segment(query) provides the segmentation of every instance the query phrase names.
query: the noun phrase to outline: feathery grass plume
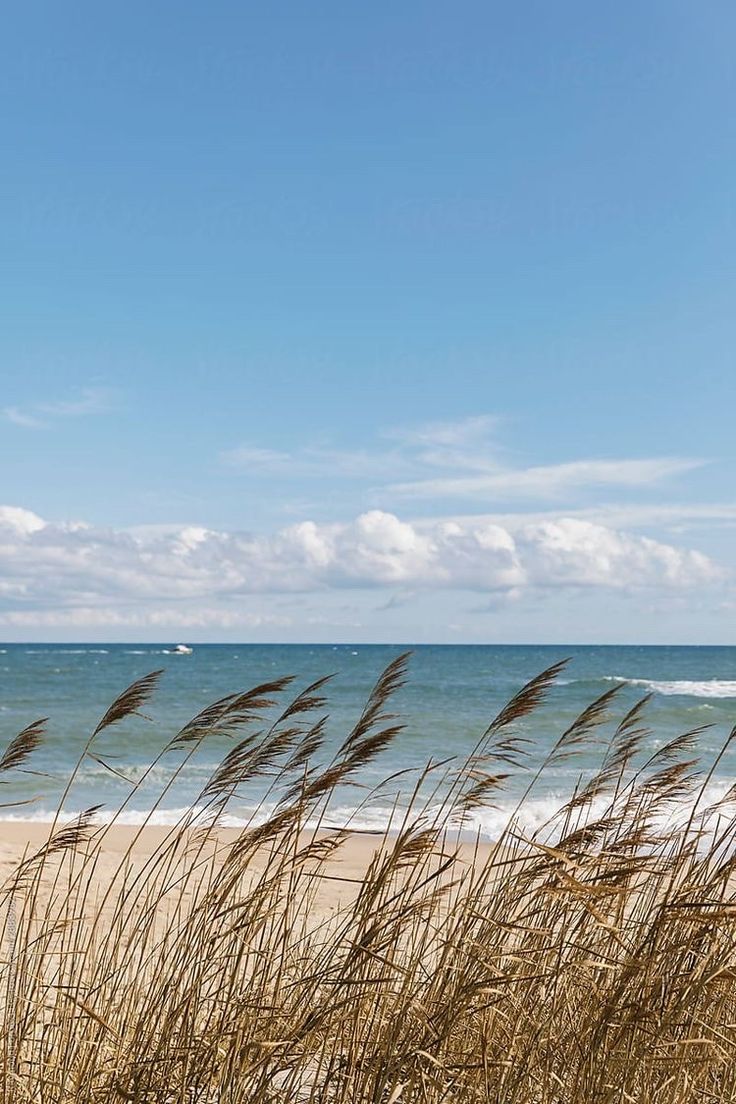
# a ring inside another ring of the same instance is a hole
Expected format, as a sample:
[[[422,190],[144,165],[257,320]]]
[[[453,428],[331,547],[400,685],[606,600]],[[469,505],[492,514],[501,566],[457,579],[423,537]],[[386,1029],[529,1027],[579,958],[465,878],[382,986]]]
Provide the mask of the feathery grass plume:
[[[305,730],[299,743],[285,765],[285,772],[290,773],[295,773],[310,763],[324,745],[326,731],[327,717],[323,716]]]
[[[410,651],[401,654],[390,662],[375,684],[358,721],[341,744],[338,751],[326,768],[317,773],[310,771],[307,776],[298,778],[286,789],[283,799],[285,805],[300,800],[307,806],[333,793],[338,786],[348,784],[356,773],[390,745],[403,729],[405,725],[388,723],[395,720],[395,715],[384,712],[391,696],[404,684]],[[296,760],[295,766],[301,765],[301,760]]]
[[[523,686],[508,702],[489,725],[484,735],[488,735],[504,728],[538,709],[544,701],[549,690],[557,678],[569,663],[569,659],[563,659],[550,666]]]
[[[181,729],[167,746],[172,750],[200,742],[205,736],[220,735],[231,735],[269,709],[275,704],[275,696],[281,693],[293,680],[293,676],[285,676],[259,685],[244,693],[228,695],[204,708]]]
[[[500,711],[490,723],[461,766],[457,769],[454,782],[445,799],[444,806],[452,808],[459,823],[463,822],[474,808],[480,807],[484,790],[491,791],[511,777],[506,773],[498,773],[495,765],[500,764],[516,769],[526,769],[529,764],[532,742],[529,738],[514,731],[514,726],[540,707],[561,671],[566,667],[568,660],[562,660],[550,666],[523,686]],[[497,780],[496,784],[490,781],[481,783],[480,778]]]
[[[42,846],[32,854],[19,862],[12,876],[8,879],[0,892],[15,894],[32,880],[35,873],[42,869],[50,857],[77,849],[87,842],[90,834],[94,829],[94,817],[104,807],[100,804],[86,809],[61,827],[57,827]]]
[[[651,735],[651,729],[641,724],[643,714],[651,699],[651,693],[641,698],[625,715],[616,728],[600,768],[586,784],[571,799],[565,808],[570,810],[588,806],[596,799],[613,792],[620,786],[628,768],[641,749],[644,741]]]
[[[678,761],[681,754],[691,752],[696,746],[701,735],[711,729],[712,725],[706,724],[679,734],[654,752],[644,764],[643,770],[648,771],[654,768],[660,769]]]
[[[555,740],[538,770],[523,722],[543,701],[562,665],[556,664],[522,689],[481,734],[459,767],[453,759],[396,775],[359,795],[367,810],[396,783],[388,827],[375,835],[324,827],[337,787],[362,783],[364,769],[401,732],[401,722],[386,709],[406,673],[402,656],[379,678],[361,716],[327,764],[318,763],[327,725],[322,679],[277,706],[290,680],[280,678],[214,702],[163,744],[155,763],[165,764],[172,749],[180,752],[152,806],[158,808],[203,740],[216,735],[233,740],[203,788],[206,825],[190,810],[172,827],[149,835],[142,827],[115,844],[130,795],[111,814],[113,825],[95,828],[96,808],[52,828],[45,843],[4,867],[0,965],[0,1098],[4,1104],[121,1104],[482,1104],[683,1104],[736,1101],[736,827],[733,793],[706,803],[713,772],[734,739],[731,733],[708,767],[695,761],[702,730],[687,732],[652,752],[643,699],[625,712],[605,747],[598,744],[601,725],[617,702],[612,693],[599,698]],[[514,771],[530,769],[532,777],[584,747],[598,754],[599,766],[579,782],[544,829],[525,828],[525,802],[514,797]],[[244,828],[227,831],[215,819],[255,780],[261,780],[263,803]],[[492,807],[513,810],[493,843],[457,837],[457,824]],[[119,698],[90,738],[140,708],[154,685],[143,681]],[[1,770],[22,769],[40,737],[40,726],[28,726],[0,757]]]
[[[0,758],[0,773],[7,771],[20,769],[33,752],[43,743],[48,718],[43,718],[29,724],[12,740]]]
[[[346,757],[375,729],[376,725],[394,718],[382,711],[392,695],[404,685],[410,651],[400,655],[390,662],[374,686],[358,721],[339,749],[339,756]]]
[[[97,736],[105,729],[119,722],[132,714],[138,713],[141,708],[151,697],[164,670],[160,669],[150,673],[135,681],[120,694],[106,711],[94,730],[93,737]]]
[[[592,733],[609,718],[608,709],[611,702],[620,692],[620,685],[615,685],[606,691],[585,708],[575,720],[562,734],[554,746],[549,759],[550,764],[567,756],[587,741]]]
[[[539,709],[557,678],[569,663],[568,658],[555,663],[525,684],[509,701],[489,724],[473,752],[473,756],[490,757],[497,761],[506,763],[512,766],[519,766],[526,759],[530,742],[527,738],[510,734],[506,730],[535,711]]]

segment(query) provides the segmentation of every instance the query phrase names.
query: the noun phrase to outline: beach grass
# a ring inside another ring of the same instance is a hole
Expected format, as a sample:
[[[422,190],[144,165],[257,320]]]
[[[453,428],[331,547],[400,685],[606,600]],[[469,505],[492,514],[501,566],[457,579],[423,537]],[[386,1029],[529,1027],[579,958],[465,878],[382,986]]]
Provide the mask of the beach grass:
[[[56,822],[9,865],[1,889],[0,1006],[3,1101],[47,1104],[353,1102],[380,1104],[494,1101],[515,1104],[736,1101],[736,793],[708,806],[709,782],[718,760],[704,766],[697,760],[698,729],[658,747],[645,726],[646,699],[624,712],[613,688],[587,708],[540,756],[525,736],[524,719],[543,702],[561,667],[551,667],[523,688],[489,724],[463,762],[428,763],[422,770],[386,780],[375,792],[404,794],[385,833],[371,836],[331,822],[335,790],[355,782],[402,730],[390,700],[405,678],[406,657],[399,657],[382,674],[355,726],[331,756],[325,755],[326,679],[291,696],[289,679],[279,679],[213,703],[167,742],[154,766],[175,762],[159,798],[163,802],[183,765],[207,742],[227,737],[230,747],[190,810],[143,849],[147,824],[115,837],[145,774],[104,824],[95,808]],[[524,829],[524,805],[548,769],[598,747],[599,769],[583,778],[548,824],[532,833]],[[118,768],[99,751],[101,735],[145,708],[159,677],[155,672],[126,689],[94,728],[59,804],[61,811],[90,756],[114,773]],[[477,811],[505,798],[511,775],[519,805],[492,846],[473,839]],[[0,780],[31,768],[45,728],[40,721],[21,732],[0,758]],[[255,778],[263,782],[264,806],[245,827],[222,829],[229,807]]]

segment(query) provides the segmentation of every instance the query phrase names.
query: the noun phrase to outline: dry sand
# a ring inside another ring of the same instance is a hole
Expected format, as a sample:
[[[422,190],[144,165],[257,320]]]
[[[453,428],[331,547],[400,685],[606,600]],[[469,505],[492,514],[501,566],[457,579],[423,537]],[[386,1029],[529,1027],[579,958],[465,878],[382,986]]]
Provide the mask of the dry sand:
[[[383,842],[382,834],[353,833],[322,867],[312,905],[315,920],[324,919],[356,894],[372,857]],[[119,871],[123,860],[128,868],[141,869],[174,831],[169,827],[157,826],[138,827],[115,825],[104,828],[94,868],[95,890],[102,893]],[[11,875],[18,863],[41,848],[48,839],[51,825],[37,822],[0,821],[0,886]],[[459,845],[461,865],[471,864],[476,850],[482,860],[491,850],[490,844],[473,845],[465,843]],[[217,846],[222,845],[223,855],[238,833],[235,829],[220,829],[217,834]],[[251,865],[255,876],[263,866],[266,857],[256,854]],[[55,864],[49,867],[49,881]]]

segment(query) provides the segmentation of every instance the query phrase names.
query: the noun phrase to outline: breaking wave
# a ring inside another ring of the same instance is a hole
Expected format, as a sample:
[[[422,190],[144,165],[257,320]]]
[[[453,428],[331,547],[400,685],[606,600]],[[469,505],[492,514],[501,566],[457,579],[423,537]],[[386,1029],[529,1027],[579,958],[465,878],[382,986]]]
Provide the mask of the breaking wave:
[[[513,818],[516,832],[527,837],[548,825],[555,836],[561,823],[557,817],[570,795],[549,794],[543,797],[528,800],[520,806],[513,800],[501,802],[495,807],[475,810],[472,816],[465,820],[459,833],[467,838],[477,837],[488,842],[498,840]],[[358,832],[378,833],[399,831],[405,809],[400,806],[354,806],[337,804],[316,822],[307,821],[303,827],[327,830],[348,828]],[[92,821],[98,825],[133,826],[150,825],[172,827],[186,820],[191,824],[204,825],[210,820],[210,813],[201,806],[182,806],[156,810],[152,813],[144,809],[126,809],[122,813],[112,809],[100,809]],[[733,815],[733,778],[711,782],[698,803],[698,817],[709,817],[708,808],[717,816]],[[277,807],[269,802],[256,807],[242,807],[221,817],[218,823],[223,828],[238,829],[263,824],[274,812]],[[50,824],[56,819],[56,812],[48,808],[37,808],[32,812],[16,813],[0,809],[0,822]],[[693,809],[693,801],[685,799],[668,805],[660,811],[662,825],[672,826],[687,820]],[[592,802],[583,821],[603,815],[607,802]],[[60,825],[78,817],[80,810],[65,808],[58,821]],[[425,818],[431,820],[434,809],[425,810]],[[449,821],[446,828],[457,830],[460,826]],[[719,805],[726,798],[728,805]]]
[[[736,680],[685,680],[663,681],[644,679],[628,678],[621,676],[607,676],[606,681],[613,681],[641,687],[655,693],[667,696],[688,696],[706,698],[736,698]]]

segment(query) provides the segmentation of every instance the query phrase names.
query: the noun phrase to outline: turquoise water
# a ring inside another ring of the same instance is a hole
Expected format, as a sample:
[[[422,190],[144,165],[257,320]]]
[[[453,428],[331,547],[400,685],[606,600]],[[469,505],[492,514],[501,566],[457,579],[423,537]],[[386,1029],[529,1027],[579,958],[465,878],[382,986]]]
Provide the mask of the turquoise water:
[[[132,681],[157,668],[165,670],[158,692],[146,711],[149,720],[130,719],[102,736],[99,751],[118,771],[135,781],[164,743],[203,706],[220,697],[287,673],[296,676],[296,689],[325,674],[336,674],[329,688],[328,746],[335,746],[355,722],[371,686],[386,664],[405,648],[379,645],[199,645],[191,655],[173,655],[165,645],[9,645],[0,646],[0,739],[5,745],[21,727],[41,716],[49,718],[47,741],[30,764],[38,774],[18,775],[5,784],[0,818],[48,819],[58,803],[64,782],[84,741],[114,697]],[[647,691],[654,695],[648,709],[652,750],[678,733],[703,725],[713,726],[699,740],[705,761],[719,749],[736,720],[736,647],[417,646],[411,656],[408,683],[396,696],[394,706],[407,728],[358,781],[365,787],[342,790],[330,815],[333,823],[353,816],[355,825],[375,828],[385,823],[392,798],[383,793],[355,814],[370,787],[389,774],[468,752],[490,719],[525,682],[555,661],[569,657],[570,662],[539,712],[525,722],[524,735],[536,742],[538,759],[588,703],[613,685],[621,686],[613,716],[620,716]],[[599,752],[591,751],[544,774],[528,806],[529,823],[543,819],[569,793],[577,778],[594,767]],[[171,822],[183,806],[195,801],[227,743],[215,741],[203,747],[154,815],[159,822]],[[128,787],[103,767],[88,760],[64,806],[69,812],[100,803],[111,809],[128,793]],[[499,808],[480,811],[477,824],[491,836],[525,783],[513,778]],[[130,822],[139,822],[170,767],[164,765],[152,775],[152,786],[137,793],[124,814]],[[230,808],[235,823],[247,818],[266,792],[267,780],[249,787]],[[714,793],[721,793],[736,777],[736,755],[727,752],[714,779]],[[29,799],[29,806],[9,807],[8,802]],[[393,788],[409,788],[411,774]]]

